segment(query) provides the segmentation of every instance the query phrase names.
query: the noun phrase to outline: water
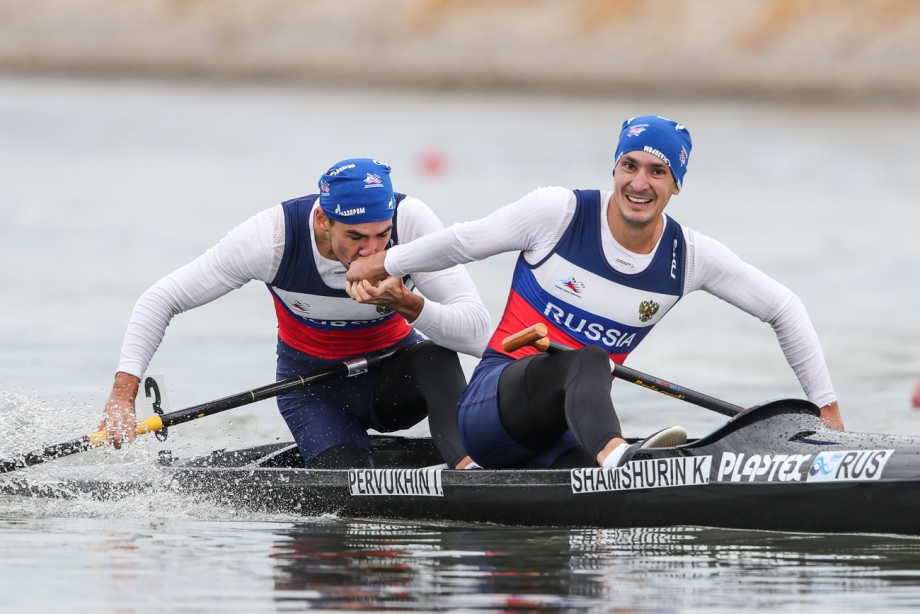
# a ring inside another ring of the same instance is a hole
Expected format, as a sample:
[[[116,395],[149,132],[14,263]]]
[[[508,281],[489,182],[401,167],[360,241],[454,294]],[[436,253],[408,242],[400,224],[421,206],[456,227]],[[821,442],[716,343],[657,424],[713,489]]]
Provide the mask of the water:
[[[679,221],[726,243],[745,259],[790,287],[804,300],[821,338],[848,428],[920,435],[920,420],[908,401],[920,369],[920,298],[914,270],[918,259],[914,145],[920,138],[920,112],[894,108],[829,108],[487,95],[440,94],[145,82],[1,78],[0,88],[0,457],[95,430],[112,378],[125,325],[134,301],[154,280],[189,261],[254,212],[313,190],[318,175],[339,158],[370,155],[392,164],[396,188],[427,201],[447,224],[480,216],[538,186],[608,187],[614,138],[623,119],[652,111],[686,123],[695,141],[685,188],[668,209]],[[539,531],[493,527],[386,525],[329,518],[267,517],[176,498],[133,497],[116,502],[34,500],[0,496],[0,611],[101,610],[218,610],[265,611],[314,608],[683,610],[792,609],[812,610],[909,609],[919,601],[914,538],[801,536],[681,528],[657,531]],[[685,298],[629,361],[633,367],[743,405],[801,393],[768,326],[702,293]],[[275,321],[268,292],[254,284],[174,320],[149,372],[167,374],[174,409],[273,382]],[[265,402],[173,428],[167,445],[178,457],[290,438],[272,402]],[[677,422],[699,437],[722,423],[720,416],[617,381],[613,394],[628,436],[639,436]],[[123,452],[96,451],[28,470],[29,481],[53,485],[60,477],[144,477],[162,445],[150,436]],[[505,300],[513,255],[469,266],[495,323]]]

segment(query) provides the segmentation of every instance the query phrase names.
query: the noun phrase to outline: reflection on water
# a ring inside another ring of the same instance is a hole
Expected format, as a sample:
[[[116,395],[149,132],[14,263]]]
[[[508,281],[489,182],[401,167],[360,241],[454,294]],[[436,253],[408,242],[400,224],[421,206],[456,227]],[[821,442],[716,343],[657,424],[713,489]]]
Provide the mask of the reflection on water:
[[[889,536],[833,536],[716,530],[684,527],[655,530],[541,530],[498,527],[429,527],[359,522],[315,522],[277,531],[278,540],[273,548],[276,599],[280,604],[307,603],[310,608],[351,609],[582,609],[739,609],[757,607],[844,609],[920,605],[916,588],[920,574],[920,540]]]
[[[88,517],[84,510],[64,518],[66,508],[85,504],[78,500],[39,508],[18,506],[14,497],[0,497],[0,611],[22,612],[45,611],[66,603],[70,611],[202,611],[268,612],[310,609],[416,610],[691,611],[743,611],[769,608],[819,612],[896,611],[920,607],[920,538],[874,535],[833,536],[677,527],[665,529],[531,529],[485,525],[384,523],[333,518],[259,520],[255,516],[230,519],[234,511],[219,507],[191,512],[210,520],[186,520],[190,507],[205,503],[158,497],[133,497],[119,503],[119,515]]]

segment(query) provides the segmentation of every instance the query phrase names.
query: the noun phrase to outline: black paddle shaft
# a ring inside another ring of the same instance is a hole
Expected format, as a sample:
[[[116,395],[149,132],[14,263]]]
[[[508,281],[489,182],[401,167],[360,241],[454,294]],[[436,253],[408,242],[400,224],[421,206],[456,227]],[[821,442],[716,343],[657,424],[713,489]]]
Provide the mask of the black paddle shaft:
[[[359,375],[380,364],[381,360],[390,354],[382,354],[348,360],[326,369],[309,375],[297,376],[268,385],[160,416],[163,427],[172,426],[291,392],[316,383],[348,376]],[[51,445],[12,459],[0,459],[0,474],[35,465],[51,460],[86,451],[99,445],[98,437],[85,436],[70,441]]]
[[[730,417],[733,417],[742,412],[744,408],[672,383],[615,363],[611,363],[614,376],[671,397],[685,401]],[[560,343],[551,341],[547,352],[571,351],[569,347]]]
[[[308,375],[297,376],[258,388],[160,416],[165,428],[246,405],[301,389],[313,384],[342,377],[361,374],[380,363],[382,356],[370,356],[347,361],[325,370]]]

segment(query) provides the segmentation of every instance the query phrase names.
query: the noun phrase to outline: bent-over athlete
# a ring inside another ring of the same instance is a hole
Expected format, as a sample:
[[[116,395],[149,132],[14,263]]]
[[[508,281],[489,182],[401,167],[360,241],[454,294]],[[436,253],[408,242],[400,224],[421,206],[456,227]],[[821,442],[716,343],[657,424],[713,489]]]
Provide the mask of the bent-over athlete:
[[[428,416],[432,438],[450,468],[470,464],[457,433],[456,406],[466,383],[456,352],[480,356],[488,339],[490,318],[470,277],[462,266],[387,279],[362,294],[362,304],[350,299],[345,290],[347,267],[359,256],[368,256],[444,228],[436,216],[421,200],[393,192],[389,166],[372,159],[347,159],[331,167],[319,180],[319,193],[293,199],[259,213],[240,225],[199,258],[155,283],[139,298],[128,324],[114,385],[100,427],[115,446],[136,436],[134,403],[140,381],[174,315],[205,304],[255,279],[266,283],[272,296],[278,321],[277,380],[310,373],[355,356],[398,350],[366,374],[321,383],[277,397],[278,406],[296,440],[307,467],[373,467],[368,429],[387,432],[408,428]]]

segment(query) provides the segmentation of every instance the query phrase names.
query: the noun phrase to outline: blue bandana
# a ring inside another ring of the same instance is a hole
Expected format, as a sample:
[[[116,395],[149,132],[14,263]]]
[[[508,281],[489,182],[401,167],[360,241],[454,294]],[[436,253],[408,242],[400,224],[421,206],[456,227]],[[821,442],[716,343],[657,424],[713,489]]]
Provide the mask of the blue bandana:
[[[615,166],[623,154],[630,151],[643,151],[653,154],[668,165],[676,182],[678,189],[682,188],[683,178],[686,173],[689,156],[692,145],[689,133],[684,126],[669,119],[658,116],[641,116],[627,120],[623,125],[620,135],[615,157]]]
[[[364,158],[355,158],[341,161],[328,170],[319,180],[320,196],[320,205],[327,216],[335,221],[352,225],[391,220],[395,211],[394,194],[389,174],[391,170],[389,166],[378,161]]]

